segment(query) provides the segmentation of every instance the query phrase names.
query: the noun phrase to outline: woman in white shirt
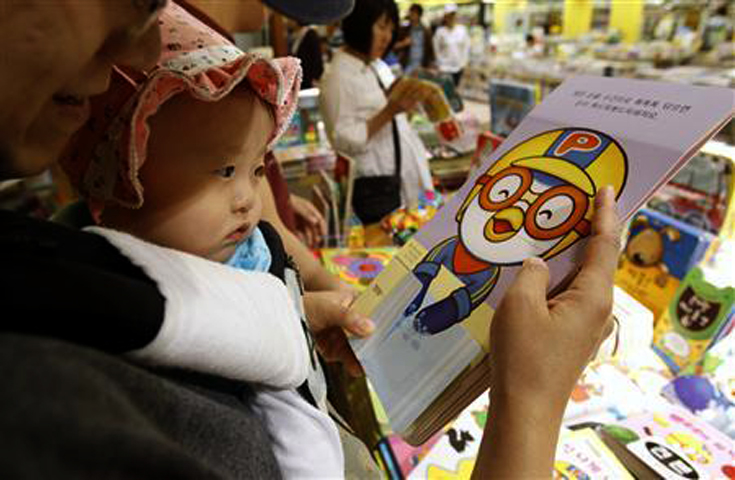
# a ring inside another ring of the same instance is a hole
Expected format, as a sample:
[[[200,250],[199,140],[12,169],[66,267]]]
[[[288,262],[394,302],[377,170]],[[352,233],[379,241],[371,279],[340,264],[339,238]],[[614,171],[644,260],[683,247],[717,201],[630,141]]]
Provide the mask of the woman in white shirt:
[[[445,6],[444,25],[438,28],[433,39],[436,55],[438,68],[441,72],[451,74],[455,85],[458,86],[464,69],[469,62],[470,44],[470,37],[466,26],[456,23],[457,7],[453,4],[449,4]]]
[[[342,28],[346,46],[336,53],[322,80],[320,102],[327,133],[334,148],[339,152],[356,159],[357,170],[353,204],[355,213],[365,224],[374,223],[402,203],[411,206],[416,204],[421,193],[433,189],[428,163],[429,154],[418,136],[409,124],[405,112],[417,106],[419,91],[409,90],[400,98],[387,99],[387,91],[395,80],[390,70],[381,58],[393,43],[398,19],[397,9],[393,0],[357,0],[351,14],[342,21]],[[400,155],[400,187],[391,181],[396,169],[398,155]]]

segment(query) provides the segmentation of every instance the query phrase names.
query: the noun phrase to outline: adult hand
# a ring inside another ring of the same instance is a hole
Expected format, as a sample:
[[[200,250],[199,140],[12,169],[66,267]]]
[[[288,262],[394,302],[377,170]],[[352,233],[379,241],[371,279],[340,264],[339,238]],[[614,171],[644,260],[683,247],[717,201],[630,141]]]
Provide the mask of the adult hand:
[[[525,400],[534,399],[547,405],[551,403],[563,410],[571,392],[585,366],[594,355],[601,342],[612,329],[611,315],[613,292],[613,279],[619,253],[620,241],[619,228],[614,208],[613,190],[605,188],[597,198],[596,210],[591,233],[579,272],[566,290],[547,301],[546,293],[550,274],[545,263],[537,258],[528,258],[502,300],[492,323],[490,347],[493,384],[493,392]]]
[[[374,329],[374,324],[370,319],[349,309],[356,292],[344,289],[340,290],[313,292],[305,292],[304,297],[304,306],[306,315],[320,351],[327,361],[343,363],[348,373],[354,376],[362,375],[363,371],[347,340],[347,334],[362,337],[368,336]]]
[[[306,199],[291,193],[290,200],[296,219],[297,236],[310,248],[315,248],[319,246],[322,240],[327,234],[327,226],[326,221],[322,215],[312,203]]]
[[[492,378],[491,399],[488,421],[473,478],[548,478],[552,470],[557,440],[563,413],[572,390],[584,368],[611,327],[613,283],[620,243],[619,228],[614,209],[614,193],[609,187],[598,193],[592,231],[579,272],[565,291],[549,300],[546,294],[549,278],[548,267],[540,259],[527,259],[497,309],[491,326],[490,349],[490,365]]]
[[[392,116],[397,114],[414,110],[419,102],[424,99],[426,90],[418,81],[402,78],[396,81],[391,87],[388,97],[388,103],[385,107]]]
[[[412,43],[412,41],[410,36],[411,35],[407,36],[401,40],[397,41],[394,45],[394,49],[398,50],[403,49],[409,47]]]

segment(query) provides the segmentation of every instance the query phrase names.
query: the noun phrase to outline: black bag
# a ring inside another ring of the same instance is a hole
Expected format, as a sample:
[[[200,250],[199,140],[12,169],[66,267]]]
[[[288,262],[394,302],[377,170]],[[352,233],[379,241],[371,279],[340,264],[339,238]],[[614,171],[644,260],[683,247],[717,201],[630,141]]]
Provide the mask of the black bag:
[[[392,117],[392,129],[395,158],[395,171],[393,175],[383,175],[368,177],[359,177],[355,179],[352,200],[353,211],[363,224],[367,225],[379,222],[384,217],[401,206],[401,151],[396,120]],[[381,88],[385,93],[385,88],[376,72],[374,72]]]
[[[362,223],[366,225],[378,222],[385,216],[401,206],[400,183],[400,177],[383,175],[383,176],[364,177],[356,178],[354,182],[353,199],[353,210]]]

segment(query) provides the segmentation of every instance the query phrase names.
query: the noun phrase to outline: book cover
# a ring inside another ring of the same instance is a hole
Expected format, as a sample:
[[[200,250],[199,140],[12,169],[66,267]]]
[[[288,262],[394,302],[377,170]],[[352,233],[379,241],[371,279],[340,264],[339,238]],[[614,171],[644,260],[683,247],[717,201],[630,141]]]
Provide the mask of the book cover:
[[[394,430],[413,443],[422,443],[490,385],[487,364],[489,322],[494,310],[525,258],[536,255],[549,263],[551,293],[575,270],[589,233],[596,193],[609,184],[615,191],[619,216],[626,220],[697,151],[700,146],[733,116],[735,90],[614,78],[582,76],[567,80],[532,111],[512,134],[477,168],[450,201],[397,254],[383,272],[355,302],[354,308],[372,317],[376,324],[374,335],[352,343],[384,407]]]
[[[730,438],[705,422],[680,407],[671,405],[658,407],[655,411],[630,417],[613,425],[608,425],[605,430],[610,436],[606,442],[615,442],[657,474],[653,478],[663,478],[672,480],[722,478],[732,478],[735,473],[735,445]],[[636,467],[638,476],[645,477],[645,472]],[[624,463],[634,465],[626,459]]]
[[[670,302],[685,274],[701,261],[714,239],[713,235],[701,229],[654,210],[644,209],[636,214],[630,225],[627,240],[619,261],[615,282],[654,313],[655,318],[659,318]]]
[[[504,80],[494,80],[490,83],[489,92],[491,115],[491,130],[494,134],[499,135],[504,137],[509,135],[520,123],[531,110],[536,103],[537,91],[534,85]]]
[[[702,150],[666,185],[652,197],[649,203],[650,208],[658,211],[716,235],[720,234],[723,229],[732,200],[735,181],[733,174],[733,159],[727,156],[706,152]]]
[[[592,429],[585,429],[562,432],[558,443],[555,461],[553,478],[558,479],[634,480],[632,476],[625,467],[603,442]]]
[[[320,254],[325,268],[346,283],[353,286],[359,291],[364,290],[383,270],[398,249],[394,247],[372,247],[374,248],[351,249],[342,248],[328,249],[321,249]]]
[[[735,307],[735,288],[731,286],[719,288],[707,282],[700,267],[696,267],[685,276],[674,297],[656,324],[654,332],[654,349],[674,373],[703,360],[705,352],[728,333],[735,318],[733,311]]]
[[[487,418],[487,412],[489,404],[487,394],[477,399],[465,408],[459,416],[441,432],[439,438],[411,472],[406,477],[412,479],[442,480],[447,479],[470,479],[472,470],[475,464]]]

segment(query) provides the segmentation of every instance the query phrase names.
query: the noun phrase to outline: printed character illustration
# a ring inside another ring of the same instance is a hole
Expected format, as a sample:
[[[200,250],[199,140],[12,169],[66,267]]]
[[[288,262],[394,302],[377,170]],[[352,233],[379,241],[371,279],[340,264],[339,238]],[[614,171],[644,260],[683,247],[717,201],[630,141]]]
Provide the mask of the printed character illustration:
[[[669,444],[679,448],[685,453],[690,460],[702,464],[710,464],[713,460],[713,456],[708,447],[701,441],[690,434],[683,432],[678,432],[667,435],[665,439]]]
[[[487,298],[497,282],[502,266],[519,266],[526,257],[535,256],[549,260],[589,234],[595,194],[604,186],[611,185],[618,196],[624,187],[627,174],[627,158],[619,144],[608,135],[587,129],[568,128],[545,132],[516,145],[479,177],[457,212],[457,234],[438,243],[413,269],[414,276],[421,284],[421,288],[405,310],[404,318],[416,314],[412,325],[418,333],[434,335],[465,319]],[[442,265],[464,284],[447,297],[422,308],[422,304]]]
[[[669,277],[668,267],[664,262],[664,253],[668,245],[679,241],[681,235],[679,231],[670,225],[662,228],[651,225],[648,218],[644,215],[638,215],[631,224],[629,237],[621,259],[621,263],[626,260],[639,267],[656,269],[655,284],[664,288]]]
[[[654,332],[654,348],[674,372],[690,364],[700,360],[709,347],[727,333],[728,323],[735,300],[735,288],[729,287],[719,288],[707,282],[701,269],[695,266],[683,279],[674,297],[656,325]]]
[[[572,463],[564,461],[556,461],[554,467],[553,478],[556,480],[589,480],[593,477],[591,477],[581,469]]]
[[[697,268],[689,272],[679,289],[678,294],[672,303],[668,312],[675,330],[690,339],[707,339],[712,337],[723,321],[727,318],[735,300],[735,289],[728,287],[720,289],[706,282],[701,270]]]
[[[696,295],[692,289],[687,289],[682,294],[676,307],[678,319],[681,325],[688,330],[697,331],[703,330],[713,323],[717,318],[721,305],[717,303],[709,301]]]

